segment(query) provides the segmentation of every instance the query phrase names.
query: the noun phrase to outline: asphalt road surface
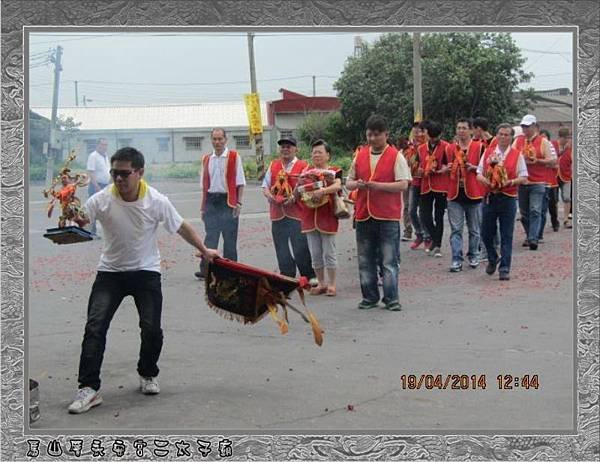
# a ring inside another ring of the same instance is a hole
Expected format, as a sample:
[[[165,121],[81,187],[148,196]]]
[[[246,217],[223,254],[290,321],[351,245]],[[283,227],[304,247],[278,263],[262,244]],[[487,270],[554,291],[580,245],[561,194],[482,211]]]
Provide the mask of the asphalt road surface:
[[[400,297],[403,311],[357,310],[360,295],[354,234],[349,219],[343,222],[337,238],[339,268],[338,297],[307,297],[308,306],[316,313],[325,332],[321,348],[314,344],[309,326],[291,312],[289,333],[283,336],[268,316],[256,325],[245,326],[222,318],[206,306],[203,283],[193,277],[198,262],[193,249],[178,236],[160,231],[160,248],[163,261],[163,314],[164,346],[159,363],[161,394],[147,397],[138,392],[137,359],[140,341],[137,314],[131,297],[124,300],[110,327],[101,378],[104,403],[83,415],[69,415],[66,409],[77,389],[77,370],[88,299],[103,241],[58,246],[43,237],[44,229],[56,226],[56,211],[52,221],[45,216],[45,205],[39,185],[29,190],[28,272],[28,374],[40,382],[41,419],[31,426],[36,430],[109,430],[265,431],[282,430],[296,433],[328,431],[379,431],[383,432],[557,430],[570,430],[573,424],[574,366],[573,355],[572,230],[546,231],[545,241],[536,253],[520,246],[524,232],[517,221],[511,281],[504,283],[486,275],[483,266],[449,274],[449,227],[445,228],[443,258],[427,257],[422,250],[412,251],[404,241],[401,246]],[[257,186],[247,187],[238,240],[239,260],[269,270],[277,269],[266,204]],[[168,196],[181,214],[203,232],[199,214],[199,192],[196,182],[166,182],[153,185]],[[498,375],[537,376],[537,386],[499,390]],[[481,376],[487,380],[483,390]]]

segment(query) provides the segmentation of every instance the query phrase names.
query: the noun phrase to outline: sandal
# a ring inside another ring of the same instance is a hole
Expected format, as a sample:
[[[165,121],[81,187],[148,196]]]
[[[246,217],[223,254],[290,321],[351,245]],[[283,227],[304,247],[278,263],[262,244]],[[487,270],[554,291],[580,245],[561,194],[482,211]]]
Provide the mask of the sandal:
[[[332,297],[336,296],[336,288],[334,287],[328,287],[326,291],[326,296]]]
[[[327,287],[320,286],[316,286],[316,287],[311,288],[309,292],[311,296],[312,295],[319,295],[323,294],[327,292]]]

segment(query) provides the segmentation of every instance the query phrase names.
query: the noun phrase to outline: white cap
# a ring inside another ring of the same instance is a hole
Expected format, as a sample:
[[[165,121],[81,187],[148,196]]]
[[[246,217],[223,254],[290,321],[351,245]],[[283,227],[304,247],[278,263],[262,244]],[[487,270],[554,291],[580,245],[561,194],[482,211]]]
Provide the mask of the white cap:
[[[529,126],[537,123],[537,120],[535,116],[531,114],[528,114],[524,116],[520,123],[520,125]]]

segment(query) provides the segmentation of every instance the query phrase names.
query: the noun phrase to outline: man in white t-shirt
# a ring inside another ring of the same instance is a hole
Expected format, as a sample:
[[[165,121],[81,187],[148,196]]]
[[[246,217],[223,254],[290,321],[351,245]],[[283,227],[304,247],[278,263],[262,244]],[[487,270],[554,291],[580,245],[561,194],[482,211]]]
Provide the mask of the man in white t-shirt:
[[[109,160],[106,152],[108,146],[108,142],[106,138],[99,138],[97,143],[96,150],[89,154],[87,162],[87,171],[90,178],[90,182],[88,186],[88,197],[92,197],[91,196],[105,187],[110,183],[110,169]],[[96,223],[94,219],[91,224],[91,232],[96,234]]]
[[[79,389],[75,399],[68,409],[70,413],[80,414],[103,402],[99,394],[100,384],[100,372],[109,325],[124,297],[132,295],[140,317],[141,339],[140,355],[137,368],[140,378],[140,389],[143,394],[158,394],[160,389],[156,378],[159,372],[157,365],[163,342],[163,333],[161,327],[162,296],[159,252],[157,242],[158,227],[161,222],[169,233],[177,233],[199,251],[196,255],[211,261],[218,255],[217,251],[206,247],[194,227],[182,218],[167,198],[143,180],[144,156],[134,148],[128,147],[118,150],[111,158],[111,174],[115,184],[102,190],[88,199],[84,207],[90,220],[99,220],[104,230],[104,245],[88,304],[87,318],[79,367]]]

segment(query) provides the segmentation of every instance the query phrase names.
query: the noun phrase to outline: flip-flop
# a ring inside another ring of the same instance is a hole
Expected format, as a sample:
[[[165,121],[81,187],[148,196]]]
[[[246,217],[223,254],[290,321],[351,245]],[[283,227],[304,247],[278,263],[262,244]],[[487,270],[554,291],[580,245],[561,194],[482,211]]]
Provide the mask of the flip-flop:
[[[309,295],[319,295],[323,294],[327,292],[327,288],[325,287],[321,287],[317,286],[310,289],[309,293],[311,294]]]

